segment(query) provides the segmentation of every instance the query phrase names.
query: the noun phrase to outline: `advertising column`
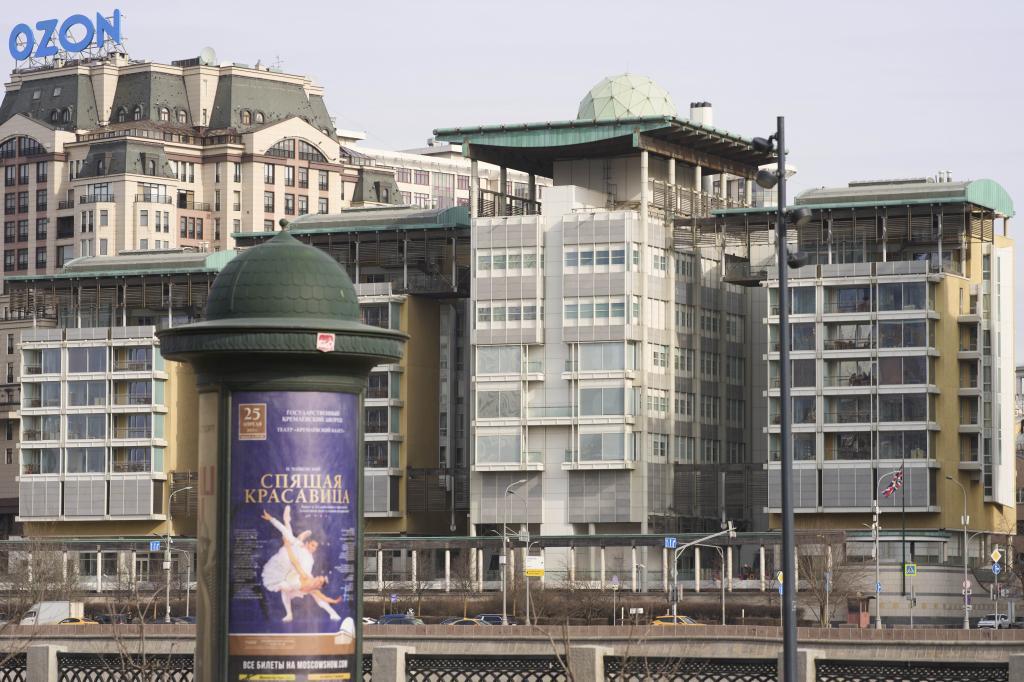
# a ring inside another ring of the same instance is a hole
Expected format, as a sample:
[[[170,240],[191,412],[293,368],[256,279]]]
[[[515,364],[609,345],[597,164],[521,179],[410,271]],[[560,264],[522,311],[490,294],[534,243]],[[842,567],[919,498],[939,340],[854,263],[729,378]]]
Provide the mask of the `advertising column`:
[[[359,399],[357,394],[328,392],[272,391],[233,393],[231,400],[229,560],[228,667],[229,679],[319,680],[351,680],[356,662],[356,540],[359,521],[358,486]]]

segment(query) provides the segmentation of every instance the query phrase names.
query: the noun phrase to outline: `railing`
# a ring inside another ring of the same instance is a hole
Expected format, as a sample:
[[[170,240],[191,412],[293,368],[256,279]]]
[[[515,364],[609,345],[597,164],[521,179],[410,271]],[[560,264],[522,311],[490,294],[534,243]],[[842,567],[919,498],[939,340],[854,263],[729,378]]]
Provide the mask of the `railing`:
[[[114,437],[120,439],[127,439],[150,438],[153,430],[149,427],[114,427]]]
[[[833,387],[844,386],[854,386],[854,387],[875,385],[877,380],[875,376],[865,373],[849,373],[851,374],[833,375],[824,375],[824,385]]]
[[[159,655],[151,652],[147,655],[78,653],[62,653],[57,654],[57,678],[61,682],[79,682],[107,680],[159,680],[163,682],[191,682],[194,678],[193,655],[171,654]]]
[[[115,202],[115,196],[113,193],[105,194],[96,194],[86,195],[79,197],[79,204],[85,204],[107,202]]]
[[[135,203],[147,203],[170,204],[174,203],[173,197],[165,195],[139,194],[135,194]]]
[[[974,352],[978,351],[978,344],[976,339],[967,343],[961,343],[959,350],[962,352]]]
[[[59,430],[56,432],[33,429],[25,429],[23,433],[25,441],[42,441],[59,440],[60,436]]]
[[[367,389],[366,399],[389,399],[389,389],[386,387],[380,388],[376,387],[372,387]]]
[[[814,410],[802,415],[793,415],[792,420],[792,424],[812,424],[816,422],[816,418]],[[770,423],[774,425],[781,424],[781,414],[772,414],[770,418]]]
[[[511,216],[522,215],[538,215],[541,210],[540,202],[488,190],[480,189],[478,195],[477,217]]]
[[[869,423],[873,421],[873,415],[871,410],[842,410],[838,411],[825,412],[825,424],[846,423]]]
[[[527,407],[525,415],[529,418],[545,418],[568,417],[572,416],[572,406],[564,405],[566,406],[543,406]]]
[[[299,151],[298,158],[301,160],[317,162],[323,162],[326,160],[324,156],[317,152]]]
[[[239,203],[234,203],[232,207],[233,212],[234,211],[240,211],[241,209],[241,204]]]
[[[873,459],[872,451],[868,450],[863,450],[847,448],[827,447],[824,454],[826,461],[865,461]]]
[[[48,206],[48,202],[44,201],[40,202],[36,202],[36,210],[39,211],[44,211],[46,210]]]
[[[702,217],[710,215],[711,211],[727,208],[735,208],[747,206],[745,202],[727,197],[707,193],[688,187],[657,180],[650,180],[648,186],[650,197],[649,204],[654,208],[679,215]]]
[[[711,658],[678,658],[645,656],[641,657],[613,656],[604,656],[604,666],[605,678],[619,682],[640,682],[648,680],[661,680],[665,682],[688,682],[692,680],[717,680],[732,682],[775,682],[779,677],[776,660],[746,660]]]
[[[58,210],[63,210],[67,209],[74,208],[75,204],[75,199],[70,199],[68,200],[62,200],[58,202]]]
[[[823,312],[828,313],[866,313],[873,312],[874,309],[871,301],[865,301],[853,303],[833,302],[824,302]]]
[[[111,464],[111,471],[114,473],[132,473],[147,472],[151,471],[151,463],[148,461],[118,461],[114,460]]]
[[[302,181],[304,180],[299,180],[298,183],[298,188],[305,189],[309,188],[309,184],[308,180]]]
[[[152,399],[151,395],[127,394],[115,394],[113,397],[113,404],[118,405],[148,405],[152,403]]]
[[[132,361],[114,360],[114,371],[129,371],[133,372],[142,371],[148,371],[152,370],[152,361]]]
[[[265,155],[271,157],[286,159],[294,159],[294,148],[293,150],[274,148],[272,147],[266,150]]]
[[[875,339],[871,338],[865,339],[840,339],[826,339],[824,342],[824,350],[863,350],[876,348]]]
[[[210,202],[199,202],[183,200],[177,200],[177,208],[182,209],[189,210],[202,211],[206,212],[210,211]]]

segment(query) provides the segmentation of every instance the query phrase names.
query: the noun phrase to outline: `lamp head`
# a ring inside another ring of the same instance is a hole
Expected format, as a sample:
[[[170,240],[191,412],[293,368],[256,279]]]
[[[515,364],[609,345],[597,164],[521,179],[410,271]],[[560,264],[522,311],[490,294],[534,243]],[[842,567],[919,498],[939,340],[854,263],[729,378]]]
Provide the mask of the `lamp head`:
[[[787,249],[787,263],[790,268],[798,268],[802,267],[808,263],[809,258],[807,253],[799,251],[794,252]]]
[[[775,187],[779,180],[778,172],[765,169],[760,169],[755,176],[755,181],[757,185],[765,189],[771,189]]]
[[[772,150],[774,145],[773,146],[774,135],[767,138],[756,137],[751,140],[751,144],[754,150],[760,153],[768,152]]]
[[[789,222],[798,227],[802,227],[809,223],[812,217],[812,211],[805,207],[799,207],[789,210],[787,213]]]

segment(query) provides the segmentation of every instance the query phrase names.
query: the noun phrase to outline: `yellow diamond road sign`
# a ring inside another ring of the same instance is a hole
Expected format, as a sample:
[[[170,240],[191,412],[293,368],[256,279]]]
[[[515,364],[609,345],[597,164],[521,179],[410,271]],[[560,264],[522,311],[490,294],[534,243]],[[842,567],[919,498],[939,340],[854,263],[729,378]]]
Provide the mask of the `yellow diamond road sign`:
[[[783,572],[781,571],[780,570],[777,574],[776,578],[778,583],[783,583]]]
[[[993,550],[990,556],[993,562],[998,563],[1002,557],[1002,555],[998,548]]]

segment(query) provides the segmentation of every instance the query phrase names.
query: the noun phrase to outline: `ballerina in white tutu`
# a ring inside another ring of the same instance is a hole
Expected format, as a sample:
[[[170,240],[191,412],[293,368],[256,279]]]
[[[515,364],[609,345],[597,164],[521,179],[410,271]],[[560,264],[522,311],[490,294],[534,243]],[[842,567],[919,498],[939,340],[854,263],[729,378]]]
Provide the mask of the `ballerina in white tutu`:
[[[313,576],[314,554],[320,544],[312,536],[312,532],[306,529],[296,537],[292,531],[290,506],[286,506],[283,515],[283,523],[274,518],[265,509],[262,515],[263,519],[271,523],[282,535],[283,546],[265,564],[262,571],[262,583],[268,591],[280,593],[285,612],[282,622],[289,622],[293,621],[292,600],[310,595],[321,609],[328,613],[332,621],[342,620],[340,616],[331,606],[341,601],[327,597],[321,590],[328,580],[326,576]]]

